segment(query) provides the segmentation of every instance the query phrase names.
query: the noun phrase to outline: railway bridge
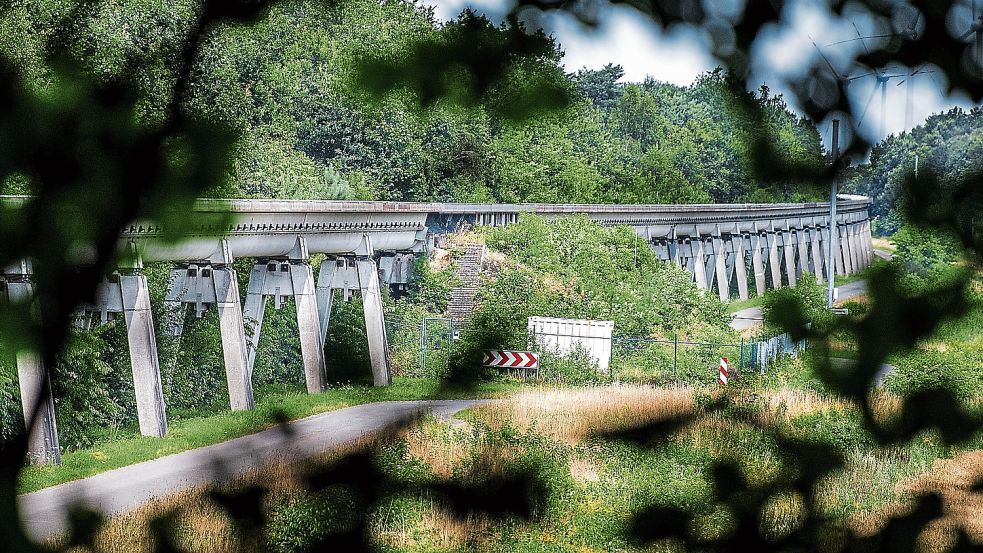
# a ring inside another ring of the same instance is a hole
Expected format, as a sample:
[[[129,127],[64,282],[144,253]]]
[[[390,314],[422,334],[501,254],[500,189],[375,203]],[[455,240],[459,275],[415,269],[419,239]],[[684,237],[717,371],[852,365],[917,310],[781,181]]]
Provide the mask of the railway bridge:
[[[749,297],[751,284],[758,295],[770,288],[792,285],[809,273],[822,282],[829,240],[836,236],[835,273],[847,276],[868,266],[872,256],[867,198],[841,195],[836,222],[830,221],[827,204],[611,205],[497,204],[265,200],[198,201],[194,215],[198,224],[178,243],[164,242],[165,229],[152,222],[135,222],[121,230],[118,247],[126,264],[101,281],[92,304],[80,309],[80,325],[100,324],[122,313],[125,320],[141,434],[161,437],[168,431],[148,282],[141,272],[144,262],[172,262],[173,268],[164,300],[176,306],[192,306],[199,315],[212,308],[218,312],[231,409],[253,409],[252,371],[266,306],[271,297],[277,309],[288,297],[295,301],[307,391],[315,394],[326,388],[324,348],[333,300],[361,294],[374,384],[389,385],[391,378],[380,286],[404,287],[409,281],[414,258],[426,251],[434,236],[468,225],[502,226],[516,222],[523,213],[537,213],[549,219],[581,214],[607,225],[628,225],[655,250],[660,259],[680,265],[692,275],[697,286],[724,299]],[[57,463],[60,458],[53,399],[49,395],[43,401],[28,441],[33,461]],[[17,353],[17,367],[26,418],[33,398],[40,397],[45,372],[39,357],[29,350]],[[25,260],[0,273],[0,300],[27,302],[33,294],[31,261]],[[246,292],[242,295],[233,262],[237,258],[253,259]],[[325,254],[315,280],[311,254]],[[6,203],[27,202],[27,198],[0,198]]]

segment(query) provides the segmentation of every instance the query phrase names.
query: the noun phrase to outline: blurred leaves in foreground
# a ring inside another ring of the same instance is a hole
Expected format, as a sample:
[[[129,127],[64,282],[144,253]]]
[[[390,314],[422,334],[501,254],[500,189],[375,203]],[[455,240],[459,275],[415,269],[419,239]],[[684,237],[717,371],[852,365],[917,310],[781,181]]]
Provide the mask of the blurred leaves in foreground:
[[[91,298],[98,279],[115,265],[119,229],[135,219],[162,220],[168,232],[179,236],[186,218],[165,218],[162,213],[181,213],[206,187],[219,185],[235,134],[223,124],[189,115],[184,102],[200,44],[214,23],[244,24],[262,15],[265,2],[203,1],[167,62],[173,72],[168,100],[156,119],[139,119],[140,87],[129,79],[155,60],[139,53],[122,61],[125,69],[116,79],[99,79],[78,68],[71,51],[56,32],[45,60],[51,69],[43,92],[27,86],[8,59],[0,68],[0,180],[15,179],[34,196],[27,204],[0,209],[0,265],[31,259],[37,292],[31,304],[6,305],[0,313],[0,339],[6,348],[35,347],[50,365],[64,344],[74,308]],[[783,434],[726,394],[690,415],[692,421],[725,410],[732,421],[756,428],[774,442],[787,463],[776,478],[761,483],[735,468],[739,460],[718,459],[708,471],[714,503],[730,514],[731,528],[715,537],[694,536],[688,530],[694,513],[681,506],[648,506],[637,510],[625,534],[641,545],[667,537],[692,549],[724,551],[809,551],[836,529],[813,505],[816,484],[844,463],[820,440],[805,441]],[[535,0],[518,2],[508,28],[491,31],[478,19],[465,19],[439,40],[424,39],[392,59],[366,59],[362,82],[376,94],[404,88],[426,107],[443,98],[466,105],[487,100],[493,90],[502,102],[496,110],[527,116],[564,105],[566,92],[547,76],[525,74],[522,59],[556,55],[540,31],[519,24],[520,16],[562,9],[589,23],[605,16],[606,3],[586,0],[557,2]],[[846,373],[821,360],[816,369],[825,384],[861,409],[868,430],[883,444],[911,439],[924,429],[936,429],[946,444],[964,443],[980,429],[980,413],[964,410],[945,388],[925,389],[908,398],[898,416],[885,424],[875,419],[867,400],[875,369],[891,354],[907,351],[946,321],[966,312],[967,273],[923,289],[904,289],[898,270],[888,268],[870,274],[871,304],[865,318],[838,320],[832,328],[852,335],[860,351],[854,370]],[[916,32],[897,36],[856,61],[878,66],[894,61],[912,68],[928,62],[946,74],[948,86],[979,101],[983,91],[972,50],[951,31],[947,19],[967,16],[960,2],[872,2],[832,2],[836,14],[860,7],[890,30],[903,30],[917,12]],[[781,2],[751,3],[731,14],[699,1],[629,2],[660,26],[689,25],[704,29],[712,39],[712,50],[730,71],[732,106],[760,129],[768,129],[763,107],[748,100],[746,81],[754,42],[768,25],[785,21]],[[432,482],[415,488],[440,499],[458,519],[479,516],[533,518],[551,495],[540,464],[528,464],[475,473],[473,480]],[[978,173],[941,185],[934,175],[912,177],[906,190],[906,218],[924,229],[946,231],[961,241],[963,271],[980,271],[982,189]],[[365,453],[359,452],[311,470],[307,484],[316,490],[334,486],[349,489],[361,500],[344,511],[351,523],[308,549],[370,550],[364,511],[388,489]],[[943,513],[942,501],[934,494],[923,494],[911,512],[898,515],[872,536],[841,534],[841,550],[914,551],[919,533]],[[17,523],[16,478],[26,456],[22,433],[0,444],[0,544],[13,551],[44,550],[28,542]],[[781,177],[823,188],[839,169],[778,159],[768,133],[762,131],[749,146],[758,175],[770,179]],[[852,114],[841,80],[829,77],[816,59],[798,93],[800,102],[817,121],[833,113]],[[242,528],[244,549],[256,544],[254,536],[263,520],[264,488],[213,493],[212,500]],[[806,505],[801,523],[785,536],[766,536],[758,520],[770,497],[785,491],[800,493]],[[663,436],[686,421],[677,419],[611,437],[657,448]],[[69,543],[85,550],[102,519],[91,512],[76,511]],[[180,551],[172,535],[177,513],[167,513],[150,524],[156,551]],[[66,31],[83,20],[91,3],[79,2],[63,12],[58,26]],[[829,327],[809,332],[816,349],[828,349]],[[980,550],[961,535],[950,550]],[[848,150],[862,154],[869,145],[857,137]],[[794,322],[799,333],[802,316],[776,318]]]

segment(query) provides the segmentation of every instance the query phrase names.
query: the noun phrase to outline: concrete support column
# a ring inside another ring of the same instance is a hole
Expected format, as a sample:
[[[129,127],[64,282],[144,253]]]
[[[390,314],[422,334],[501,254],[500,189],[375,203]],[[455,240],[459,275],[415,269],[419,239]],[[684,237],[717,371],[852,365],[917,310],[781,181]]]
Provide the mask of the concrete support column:
[[[855,223],[849,226],[849,230],[851,247],[851,255],[855,272],[858,272],[866,266],[863,262],[863,256],[862,249],[859,238],[859,224]]]
[[[690,245],[692,253],[693,265],[692,273],[694,276],[698,288],[705,290],[708,286],[705,261],[705,254],[702,240],[698,237],[690,239]]]
[[[812,240],[811,241],[811,249],[813,268],[818,282],[822,284],[824,281],[825,270],[823,262],[824,257],[821,240],[821,232],[819,228],[812,228],[810,231]]]
[[[42,358],[36,351],[25,349],[16,352],[16,364],[25,426],[28,430],[28,462],[35,464],[60,464],[60,452],[55,411],[49,373],[45,369]],[[29,279],[26,262],[24,265],[24,274],[15,276],[16,280],[6,282],[7,295],[11,303],[29,305],[34,295],[33,283]]]
[[[781,288],[783,284],[781,276],[780,258],[778,240],[779,236],[774,232],[769,232],[766,236],[769,248],[769,264],[774,288]]]
[[[765,278],[765,272],[762,254],[763,247],[761,234],[755,233],[750,237],[752,252],[752,264],[757,295],[760,297],[764,295],[766,287]]]
[[[730,288],[729,279],[727,273],[727,251],[726,244],[720,235],[713,238],[715,254],[715,273],[718,290],[718,294],[721,301],[727,301],[730,296]]]
[[[829,228],[827,240],[833,240],[833,236],[837,236],[836,243],[834,249],[834,267],[836,275],[845,275],[844,262],[842,251],[842,240],[839,239],[839,226],[833,225]]]
[[[39,354],[30,350],[21,350],[16,353],[16,363],[25,425],[29,425],[28,444],[28,462],[35,464],[60,464],[60,449],[58,437],[55,410],[49,375]],[[33,422],[31,416],[35,415]]]
[[[809,269],[808,242],[807,232],[805,228],[798,228],[795,232],[795,239],[798,249],[798,265],[797,276],[801,278],[802,275],[810,272]]]
[[[747,277],[745,237],[738,235],[733,235],[731,239],[734,252],[735,267],[734,269],[737,281],[739,299],[748,300],[749,296]]]
[[[872,264],[874,260],[874,256],[871,229],[869,220],[864,222],[863,232],[863,236],[865,247],[865,251],[867,255],[867,264],[868,266]]]
[[[712,289],[716,274],[716,255],[712,238],[708,237],[701,237],[705,259],[704,266],[706,275],[707,289],[708,290]]]
[[[373,376],[373,382],[375,386],[387,386],[391,384],[391,374],[388,356],[388,341],[386,333],[381,294],[379,286],[378,271],[376,263],[370,255],[356,261],[363,304],[364,316]]]
[[[230,267],[212,268],[216,300],[216,305],[219,316],[223,351],[231,410],[251,410],[254,406],[253,388],[251,381],[251,368],[248,358],[248,348],[244,330],[244,320],[236,272]]]
[[[318,312],[313,270],[309,263],[305,261],[291,261],[290,272],[294,295],[306,384],[309,393],[318,393],[326,389],[327,381],[324,353],[324,342],[321,332],[321,323]]]
[[[243,310],[244,326],[247,330],[245,334],[248,341],[247,346],[247,373],[252,375],[265,312],[266,298],[263,293],[266,278],[267,268],[265,264],[255,264],[250,273],[246,298]]]
[[[327,339],[334,294],[333,284],[338,268],[339,261],[332,258],[328,258],[321,263],[317,280],[315,292],[322,339]]]
[[[853,224],[847,224],[844,229],[845,231],[845,242],[848,248],[849,265],[851,270],[851,274],[858,272],[860,269],[855,237],[854,226]]]
[[[841,225],[838,227],[839,233],[839,243],[843,261],[844,275],[850,275],[854,273],[850,252],[850,243],[848,233],[847,225]]]
[[[162,437],[166,432],[167,426],[164,400],[162,390],[158,355],[153,322],[148,284],[145,275],[135,272],[131,274],[124,274],[119,277],[131,364],[133,374],[139,424],[142,435]]]
[[[795,245],[790,231],[786,230],[781,232],[782,240],[784,248],[784,261],[787,278],[789,285],[793,287],[797,284],[797,280],[795,258]]]

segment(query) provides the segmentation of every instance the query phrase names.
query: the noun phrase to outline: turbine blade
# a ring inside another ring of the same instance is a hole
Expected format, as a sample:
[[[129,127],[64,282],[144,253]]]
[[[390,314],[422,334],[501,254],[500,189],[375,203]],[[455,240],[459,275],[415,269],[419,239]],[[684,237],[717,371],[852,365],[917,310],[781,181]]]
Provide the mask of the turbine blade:
[[[821,49],[812,38],[810,35],[809,39],[829,68],[830,70],[837,79],[842,79],[841,75],[838,73],[830,61],[825,55]]]
[[[858,130],[862,125],[863,121],[874,98],[878,90],[877,85],[873,89],[871,94],[865,106],[857,125]]]
[[[866,44],[866,42],[855,21],[851,21],[851,23],[855,29],[857,33],[858,37],[862,44],[867,55],[870,56],[870,51]]]
[[[849,77],[842,79],[845,81],[851,81],[862,78],[875,75],[873,74],[875,73],[867,73],[863,74]]]
[[[899,33],[894,33],[890,34],[886,34],[872,35],[864,37],[859,37],[842,40],[826,44],[826,46],[831,46],[843,44],[851,42],[855,42],[861,40],[877,38],[891,38],[900,36],[904,36]]]

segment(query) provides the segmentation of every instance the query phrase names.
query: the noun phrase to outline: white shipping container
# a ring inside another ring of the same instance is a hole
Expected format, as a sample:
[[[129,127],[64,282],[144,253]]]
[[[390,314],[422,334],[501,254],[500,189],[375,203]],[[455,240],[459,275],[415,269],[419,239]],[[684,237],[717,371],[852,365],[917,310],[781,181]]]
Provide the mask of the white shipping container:
[[[586,352],[600,371],[607,372],[609,367],[613,329],[614,325],[613,321],[601,321],[540,317],[529,317],[528,322],[528,329],[531,341],[530,347],[538,352],[546,351],[563,355],[567,355],[579,348]]]

